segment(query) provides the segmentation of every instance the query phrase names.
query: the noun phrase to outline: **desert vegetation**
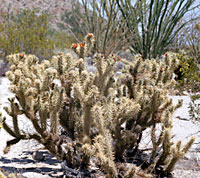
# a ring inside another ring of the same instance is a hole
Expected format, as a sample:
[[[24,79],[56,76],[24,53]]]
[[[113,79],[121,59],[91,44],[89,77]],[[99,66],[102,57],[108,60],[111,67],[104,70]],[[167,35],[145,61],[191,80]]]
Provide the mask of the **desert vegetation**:
[[[190,108],[190,115],[193,120],[199,120],[199,110],[198,97],[200,77],[199,60],[199,17],[183,19],[189,12],[198,8],[195,0],[170,1],[166,0],[134,1],[113,0],[107,1],[91,1],[84,0],[74,3],[72,11],[66,12],[62,17],[63,22],[58,23],[58,29],[52,28],[49,24],[51,15],[36,9],[21,10],[18,14],[9,14],[9,19],[6,13],[2,13],[0,28],[0,42],[1,58],[10,65],[6,75],[10,82],[9,88],[15,96],[8,99],[9,106],[3,106],[8,118],[1,113],[0,126],[13,138],[8,140],[4,150],[5,155],[11,150],[12,146],[23,140],[35,140],[40,144],[62,163],[64,175],[74,177],[106,177],[117,178],[124,177],[128,178],[135,177],[170,177],[176,164],[187,152],[195,140],[193,136],[185,143],[173,141],[171,132],[173,125],[172,117],[174,112],[183,105],[181,99],[175,106],[169,96],[171,90],[186,91],[196,95],[192,97]],[[139,149],[141,140],[146,129],[150,129],[151,147],[147,153]],[[32,129],[28,132],[20,127],[18,119],[21,115],[30,122]],[[188,29],[193,28],[187,25],[191,22],[197,24],[193,26],[195,32],[180,38],[186,41],[183,46],[177,38]],[[128,51],[132,59],[128,61],[122,52]],[[91,73],[88,68],[88,59],[95,70]],[[9,177],[6,173],[0,171],[0,176]],[[64,49],[70,47],[71,52],[65,53]],[[179,46],[179,51],[175,49],[170,51],[173,46]],[[91,167],[95,167],[95,171],[91,172]],[[56,50],[62,51],[56,54]]]

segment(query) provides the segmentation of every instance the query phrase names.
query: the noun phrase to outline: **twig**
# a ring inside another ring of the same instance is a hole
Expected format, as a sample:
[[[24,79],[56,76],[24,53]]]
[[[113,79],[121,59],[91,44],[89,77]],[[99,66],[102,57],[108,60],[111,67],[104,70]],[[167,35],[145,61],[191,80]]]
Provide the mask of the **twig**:
[[[180,120],[189,121],[191,120],[186,118],[182,118],[179,116],[175,117]]]

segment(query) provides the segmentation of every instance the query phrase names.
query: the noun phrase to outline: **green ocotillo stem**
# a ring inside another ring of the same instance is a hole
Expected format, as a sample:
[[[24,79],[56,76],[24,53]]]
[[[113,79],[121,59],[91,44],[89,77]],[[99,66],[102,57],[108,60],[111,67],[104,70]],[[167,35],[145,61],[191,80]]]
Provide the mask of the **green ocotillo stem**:
[[[173,40],[176,34],[189,22],[194,19],[189,20],[176,29],[175,28],[183,17],[190,9],[195,0],[177,0],[173,1],[167,0],[152,0],[148,1],[144,0],[145,1],[137,0],[133,1],[127,0],[115,0],[121,12],[124,19],[126,20],[127,26],[132,33],[133,34],[132,38],[134,39],[132,45],[133,51],[136,53],[140,53],[144,59],[149,59],[158,57],[164,53],[166,48]]]

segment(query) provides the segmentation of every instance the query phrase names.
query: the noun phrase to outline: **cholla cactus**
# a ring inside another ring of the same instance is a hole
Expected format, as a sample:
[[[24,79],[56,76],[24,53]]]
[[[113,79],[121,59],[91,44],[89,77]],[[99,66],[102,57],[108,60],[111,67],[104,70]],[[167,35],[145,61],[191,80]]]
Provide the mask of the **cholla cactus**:
[[[9,174],[2,169],[0,167],[0,178],[20,178],[21,176],[17,174],[11,173]]]
[[[172,123],[171,118],[174,111],[182,105],[182,100],[175,106],[173,106],[172,101],[167,94],[168,89],[174,85],[174,81],[172,79],[172,75],[174,68],[179,64],[174,53],[168,53],[163,56],[163,61],[149,60],[145,60],[144,62],[140,56],[137,56],[132,64],[126,61],[123,62],[129,64],[129,73],[126,80],[125,79],[124,84],[128,90],[128,96],[138,103],[141,108],[139,112],[134,115],[134,119],[131,120],[126,123],[126,129],[129,130],[130,129],[133,133],[141,135],[137,139],[137,144],[135,150],[138,148],[138,144],[141,138],[143,130],[149,127],[153,128],[152,129],[151,134],[151,138],[153,147],[148,170],[155,170],[151,167],[158,167],[161,165],[165,165],[164,171],[170,172],[179,158],[180,158],[186,153],[183,150],[188,150],[188,149],[194,141],[193,137],[185,146],[181,152],[180,146],[181,142],[177,145],[180,145],[174,149],[173,144],[174,144],[171,140],[171,136],[170,132],[172,127]],[[162,130],[157,137],[155,133],[157,124],[162,124]],[[162,154],[157,154],[157,150],[162,144]],[[139,132],[136,128],[140,128]]]
[[[173,54],[165,54],[163,61],[149,60],[144,60],[139,56],[136,57],[133,63],[128,62],[113,54],[106,58],[100,54],[94,54],[94,62],[97,69],[96,73],[91,73],[86,70],[85,62],[85,58],[92,48],[94,37],[92,34],[88,34],[83,44],[72,45],[74,49],[80,57],[77,61],[73,60],[71,54],[60,54],[54,57],[49,61],[44,60],[40,65],[36,56],[21,54],[17,54],[8,56],[8,60],[11,66],[11,70],[5,74],[11,82],[10,90],[15,94],[16,98],[10,99],[10,108],[5,108],[8,114],[12,117],[13,127],[8,126],[4,117],[3,128],[15,138],[7,142],[7,146],[5,152],[9,151],[10,146],[18,142],[22,139],[34,139],[45,146],[50,152],[60,160],[65,160],[69,167],[76,168],[83,164],[88,166],[91,157],[98,164],[108,173],[110,177],[119,177],[119,172],[126,177],[132,177],[136,176],[145,177],[149,177],[147,173],[153,171],[161,165],[165,165],[165,171],[171,171],[176,162],[188,149],[193,141],[193,138],[182,150],[179,145],[175,149],[171,140],[170,132],[172,125],[171,118],[172,114],[177,108],[181,106],[181,101],[177,106],[173,106],[172,102],[167,95],[167,88],[170,88],[173,83],[171,78],[173,67],[176,63],[176,59]],[[134,165],[128,166],[124,164],[125,169],[121,171],[121,165],[117,164],[116,161],[121,161],[128,150],[137,150],[144,130],[150,127],[153,129],[151,134],[153,147],[149,165],[144,168],[145,170],[134,169]],[[31,122],[35,130],[33,133],[27,133],[19,128],[17,117],[23,113]],[[120,76],[115,76],[115,65],[117,60],[122,60],[124,67]],[[162,124],[162,132],[158,135],[155,134],[157,124]],[[60,136],[60,127],[66,132],[66,136]],[[155,154],[160,146],[162,150],[161,154]]]
[[[86,57],[87,54],[92,51],[93,47],[94,47],[95,39],[94,35],[91,33],[89,33],[85,38],[83,42],[79,44],[76,43],[72,44],[72,48],[79,57],[79,58],[83,58]]]

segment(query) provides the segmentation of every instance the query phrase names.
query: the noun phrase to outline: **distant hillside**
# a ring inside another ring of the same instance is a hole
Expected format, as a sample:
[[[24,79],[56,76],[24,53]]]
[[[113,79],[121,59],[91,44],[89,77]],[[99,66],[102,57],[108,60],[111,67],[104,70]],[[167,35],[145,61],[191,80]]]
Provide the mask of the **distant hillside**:
[[[60,22],[62,14],[67,10],[71,10],[72,6],[72,3],[76,0],[0,0],[0,14],[2,10],[5,12],[9,12],[9,13],[13,12],[17,12],[21,9],[29,9],[38,8],[51,14],[53,18],[51,20],[52,23],[55,28],[56,26],[55,24]]]

